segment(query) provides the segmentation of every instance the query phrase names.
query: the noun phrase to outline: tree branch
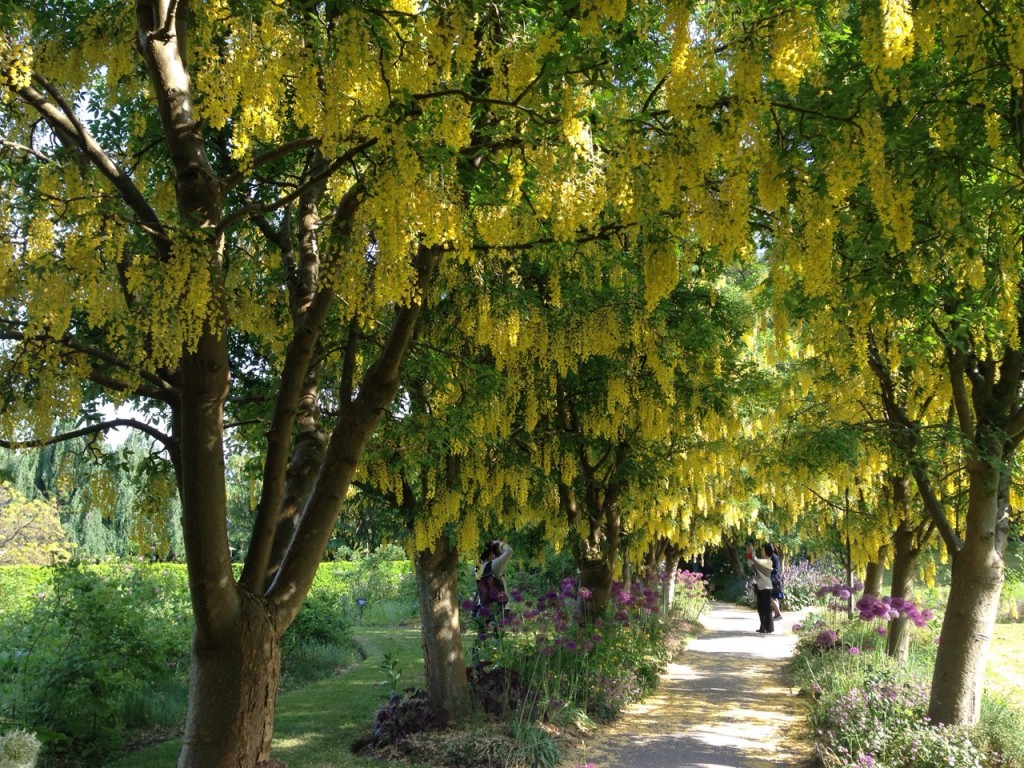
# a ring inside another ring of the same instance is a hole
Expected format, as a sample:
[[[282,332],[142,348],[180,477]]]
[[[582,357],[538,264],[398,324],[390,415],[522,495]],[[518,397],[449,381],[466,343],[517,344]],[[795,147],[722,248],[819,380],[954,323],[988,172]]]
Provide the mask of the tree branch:
[[[335,173],[338,169],[352,160],[358,155],[377,143],[378,139],[370,139],[352,148],[345,153],[329,163],[312,175],[288,194],[270,203],[250,203],[226,215],[219,224],[218,231],[223,233],[233,223],[248,216],[271,212],[279,209],[300,198],[305,192],[321,183]]]
[[[319,146],[321,142],[317,137],[306,137],[283,144],[253,158],[251,162],[251,171],[298,150]],[[236,172],[226,177],[222,182],[222,188],[226,191],[233,189],[248,178],[246,174]]]
[[[69,108],[61,98],[58,103],[65,106],[59,110],[36,89],[26,85],[15,91],[24,103],[36,110],[54,131],[63,144],[81,155],[114,185],[123,200],[135,213],[141,221],[162,255],[168,252],[170,240],[155,211],[131,179],[110,157],[81,124],[78,120],[65,113]],[[52,94],[57,93],[43,78],[33,74],[33,79],[46,84],[45,89]]]
[[[177,451],[177,445],[173,438],[157,428],[136,419],[118,418],[93,424],[46,438],[34,440],[18,441],[0,440],[0,447],[12,450],[20,450],[38,448],[61,443],[76,439],[80,437],[103,433],[122,427],[128,427],[147,434],[170,451]]]

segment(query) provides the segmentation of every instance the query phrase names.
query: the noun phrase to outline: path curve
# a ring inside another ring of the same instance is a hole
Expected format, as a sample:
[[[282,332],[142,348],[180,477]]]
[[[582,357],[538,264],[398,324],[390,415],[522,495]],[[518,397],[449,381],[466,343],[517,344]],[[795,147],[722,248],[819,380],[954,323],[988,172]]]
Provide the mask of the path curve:
[[[776,622],[774,635],[757,634],[758,619],[755,610],[713,602],[700,621],[706,628],[664,672],[658,689],[646,701],[628,708],[619,720],[587,746],[586,761],[600,768],[768,768],[778,766],[796,767],[813,765],[813,753],[806,736],[806,709],[787,679],[786,666],[795,649],[796,636],[790,629],[800,614],[788,614]]]

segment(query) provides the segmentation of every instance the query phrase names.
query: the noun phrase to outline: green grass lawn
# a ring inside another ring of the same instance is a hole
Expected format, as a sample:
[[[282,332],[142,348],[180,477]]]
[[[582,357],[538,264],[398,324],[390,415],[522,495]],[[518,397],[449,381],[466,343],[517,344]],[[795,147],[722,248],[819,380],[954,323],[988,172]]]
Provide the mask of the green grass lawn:
[[[361,766],[380,766],[379,761],[353,756],[349,746],[371,724],[375,711],[388,699],[389,687],[381,684],[386,678],[381,666],[385,653],[392,653],[402,671],[399,687],[423,687],[423,666],[419,629],[359,628],[355,630],[356,640],[366,653],[366,659],[342,674],[281,695],[278,699],[272,755],[292,768],[347,768]],[[153,768],[174,766],[181,747],[179,738],[147,748],[138,750],[108,764],[108,768]]]
[[[1002,623],[996,625],[989,659],[986,670],[986,687],[1010,701],[1024,701],[1024,657],[1020,654],[1024,646],[1024,623]]]

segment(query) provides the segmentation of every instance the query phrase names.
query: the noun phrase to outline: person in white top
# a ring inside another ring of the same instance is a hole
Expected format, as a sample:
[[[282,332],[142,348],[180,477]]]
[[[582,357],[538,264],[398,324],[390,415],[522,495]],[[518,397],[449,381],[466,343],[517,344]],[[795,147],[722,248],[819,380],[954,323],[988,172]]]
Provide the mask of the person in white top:
[[[760,557],[755,555],[752,545],[748,544],[747,549],[747,560],[752,565],[755,582],[757,609],[760,621],[759,633],[774,633],[774,627],[773,611],[771,604],[772,585],[771,578],[772,569],[771,550],[770,545],[764,545],[759,552]]]

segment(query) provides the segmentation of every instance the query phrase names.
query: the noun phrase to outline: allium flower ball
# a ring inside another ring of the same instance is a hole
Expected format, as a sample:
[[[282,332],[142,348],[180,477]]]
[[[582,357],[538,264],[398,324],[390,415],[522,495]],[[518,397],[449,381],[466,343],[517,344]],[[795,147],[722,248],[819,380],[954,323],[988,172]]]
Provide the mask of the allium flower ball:
[[[849,648],[849,654],[853,656],[857,656],[861,653],[859,648],[855,646],[853,646]]]
[[[877,634],[881,636],[885,636],[887,634],[887,630],[885,626],[879,625],[875,630]]]
[[[587,588],[580,588],[578,592],[579,598],[586,600],[591,598],[593,594],[591,590]]]
[[[5,766],[9,765],[15,768],[30,768],[36,764],[41,747],[41,743],[34,734],[21,730],[14,730],[4,736],[0,736],[0,765]]]
[[[467,611],[471,611],[475,608],[475,603],[472,599],[466,598],[468,599],[463,600],[461,604],[462,609]]]
[[[831,629],[827,629],[820,632],[815,639],[815,644],[821,648],[834,648],[838,643],[838,635],[836,631]]]

